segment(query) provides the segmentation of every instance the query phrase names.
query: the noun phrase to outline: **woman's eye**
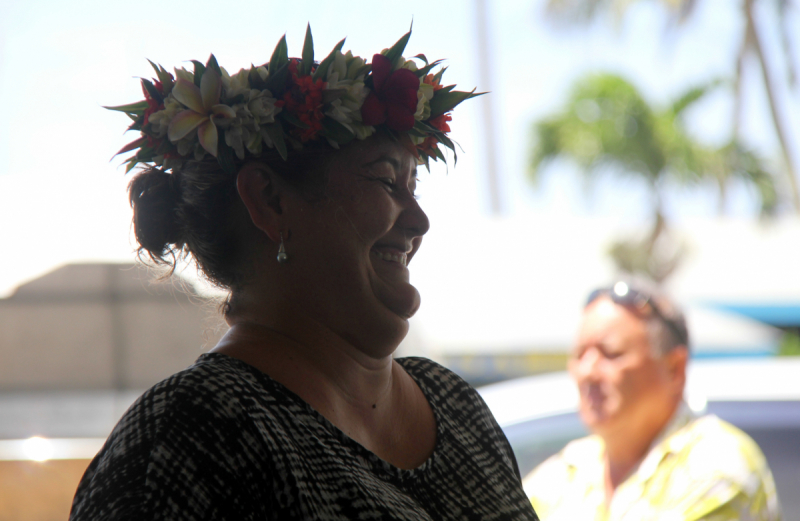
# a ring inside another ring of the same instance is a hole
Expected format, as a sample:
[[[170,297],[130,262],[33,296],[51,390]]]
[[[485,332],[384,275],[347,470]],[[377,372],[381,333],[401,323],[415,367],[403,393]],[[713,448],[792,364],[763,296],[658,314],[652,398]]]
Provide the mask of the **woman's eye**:
[[[391,178],[380,178],[379,181],[391,192],[392,192],[396,189],[396,185],[394,180]]]

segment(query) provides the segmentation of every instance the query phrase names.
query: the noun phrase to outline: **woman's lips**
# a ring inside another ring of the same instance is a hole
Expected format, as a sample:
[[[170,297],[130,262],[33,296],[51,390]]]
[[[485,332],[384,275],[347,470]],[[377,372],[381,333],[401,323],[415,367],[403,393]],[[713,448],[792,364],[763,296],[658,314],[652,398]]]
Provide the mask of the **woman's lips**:
[[[370,253],[380,259],[385,261],[398,263],[403,266],[407,266],[407,254],[398,250],[392,249],[372,249]]]

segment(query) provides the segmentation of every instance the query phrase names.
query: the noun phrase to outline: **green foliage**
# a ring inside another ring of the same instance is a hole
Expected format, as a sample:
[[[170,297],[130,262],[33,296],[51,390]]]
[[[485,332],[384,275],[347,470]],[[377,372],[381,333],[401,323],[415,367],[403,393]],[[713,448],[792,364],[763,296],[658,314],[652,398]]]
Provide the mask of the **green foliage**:
[[[800,336],[797,332],[791,331],[786,331],[782,337],[778,352],[778,356],[800,356]]]
[[[335,58],[336,53],[340,52],[344,44],[346,39],[342,39],[334,48],[325,59],[321,62],[312,75],[312,79],[316,81],[318,79],[324,79],[329,68],[331,64]]]
[[[598,74],[585,77],[576,83],[564,110],[535,125],[534,132],[535,145],[532,153],[530,173],[533,181],[537,181],[542,167],[557,157],[566,157],[576,162],[587,176],[591,176],[599,167],[613,166],[621,173],[646,178],[651,185],[670,171],[687,174],[696,166],[695,150],[691,139],[683,130],[678,119],[684,109],[701,98],[706,91],[693,90],[690,96],[682,96],[680,110],[655,111],[643,98],[634,86],[621,77],[610,74]]]
[[[306,75],[310,74],[314,64],[314,54],[312,32],[311,34],[310,25],[308,23],[302,53],[302,60],[300,69],[301,75]]]
[[[647,238],[622,240],[612,245],[609,254],[622,271],[643,273],[655,280],[663,280],[677,267],[683,248],[673,245],[665,248],[664,233],[667,229],[662,210],[664,179],[687,187],[710,182],[717,185],[722,201],[727,186],[733,178],[743,181],[756,189],[761,202],[762,214],[769,215],[775,210],[778,200],[774,179],[760,158],[736,140],[720,148],[709,147],[695,140],[685,129],[683,118],[687,110],[722,83],[718,80],[689,89],[664,108],[651,107],[631,83],[614,74],[593,74],[578,80],[574,86],[565,106],[561,111],[533,125],[534,144],[531,156],[529,174],[532,182],[537,183],[548,163],[558,158],[566,158],[577,164],[588,181],[604,171],[642,179],[650,191],[654,217],[653,228]]]

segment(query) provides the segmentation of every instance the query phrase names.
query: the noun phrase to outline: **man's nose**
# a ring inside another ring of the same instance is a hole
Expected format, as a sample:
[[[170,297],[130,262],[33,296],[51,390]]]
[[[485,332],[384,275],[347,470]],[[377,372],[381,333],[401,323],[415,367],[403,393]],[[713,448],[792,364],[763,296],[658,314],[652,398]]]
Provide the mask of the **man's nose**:
[[[596,378],[599,364],[602,358],[601,354],[597,348],[591,346],[585,350],[577,361],[576,374],[577,379],[582,380],[592,380]]]

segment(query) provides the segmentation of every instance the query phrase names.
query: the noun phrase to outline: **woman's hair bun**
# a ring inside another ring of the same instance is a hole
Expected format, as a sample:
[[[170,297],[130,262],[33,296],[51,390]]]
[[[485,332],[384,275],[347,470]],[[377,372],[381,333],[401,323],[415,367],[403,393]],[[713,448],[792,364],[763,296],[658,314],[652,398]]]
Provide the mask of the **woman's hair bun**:
[[[129,200],[134,212],[133,220],[135,236],[140,246],[140,252],[145,249],[154,260],[163,260],[166,253],[182,248],[183,244],[181,227],[178,221],[178,206],[181,197],[178,174],[169,174],[157,168],[151,168],[137,173],[128,186]]]

